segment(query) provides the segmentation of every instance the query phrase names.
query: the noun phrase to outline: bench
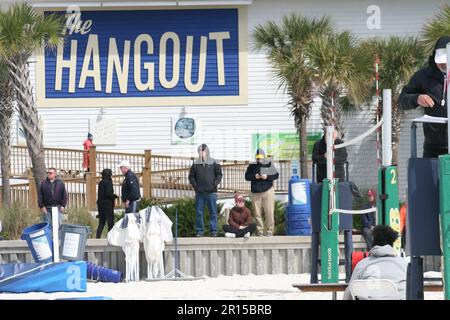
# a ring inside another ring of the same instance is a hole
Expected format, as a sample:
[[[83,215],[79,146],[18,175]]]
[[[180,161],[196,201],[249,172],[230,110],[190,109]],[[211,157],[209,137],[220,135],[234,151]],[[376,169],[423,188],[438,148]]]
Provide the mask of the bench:
[[[293,284],[292,286],[297,288],[303,292],[332,292],[332,300],[337,300],[337,292],[342,292],[346,290],[348,283],[312,283],[314,284],[308,283],[310,284]],[[443,288],[442,281],[440,284],[428,283],[424,283],[424,291],[433,292],[442,292]],[[432,280],[435,281],[435,279]]]

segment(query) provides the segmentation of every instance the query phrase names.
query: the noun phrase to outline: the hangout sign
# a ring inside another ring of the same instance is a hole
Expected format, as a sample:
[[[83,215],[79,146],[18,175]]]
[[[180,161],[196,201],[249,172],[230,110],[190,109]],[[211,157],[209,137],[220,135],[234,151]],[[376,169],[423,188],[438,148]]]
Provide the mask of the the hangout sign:
[[[210,105],[243,104],[247,103],[247,34],[246,19],[242,8],[225,8],[224,9],[160,10],[83,11],[77,16],[66,14],[67,19],[76,20],[76,27],[68,26],[64,43],[54,50],[38,54],[37,73],[37,102],[40,107],[52,106],[57,107],[76,106],[135,106],[168,105]]]

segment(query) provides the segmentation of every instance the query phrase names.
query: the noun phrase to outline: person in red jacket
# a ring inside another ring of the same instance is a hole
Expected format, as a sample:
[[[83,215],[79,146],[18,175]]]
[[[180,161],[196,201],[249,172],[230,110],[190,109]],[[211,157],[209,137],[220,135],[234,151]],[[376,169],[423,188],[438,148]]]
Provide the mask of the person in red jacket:
[[[83,157],[83,170],[85,171],[89,171],[89,151],[92,146],[94,146],[93,139],[93,135],[90,133],[89,132],[87,138],[83,143],[84,150]]]
[[[245,205],[245,200],[243,196],[237,193],[235,195],[235,206],[230,211],[229,215],[228,224],[223,226],[223,230],[225,231],[225,236],[231,238],[240,237],[244,237],[249,238],[256,228],[256,224],[252,222],[252,217],[249,209]]]

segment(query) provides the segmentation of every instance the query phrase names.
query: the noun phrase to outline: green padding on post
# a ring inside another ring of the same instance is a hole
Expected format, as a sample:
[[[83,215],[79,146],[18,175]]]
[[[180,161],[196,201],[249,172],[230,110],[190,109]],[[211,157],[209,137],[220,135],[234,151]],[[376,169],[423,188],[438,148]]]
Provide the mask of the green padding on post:
[[[338,240],[339,232],[339,216],[337,213],[333,213],[331,219],[331,226],[329,229],[329,200],[330,180],[324,179],[322,186],[322,197],[321,220],[321,279],[322,283],[339,283],[339,238]],[[336,179],[336,191],[335,195],[338,200],[338,185]],[[339,205],[336,200],[336,207],[339,207]]]
[[[442,244],[441,247],[443,255],[443,279],[445,299],[450,301],[450,169],[450,155],[439,156],[439,179],[440,201],[440,214],[441,240]]]

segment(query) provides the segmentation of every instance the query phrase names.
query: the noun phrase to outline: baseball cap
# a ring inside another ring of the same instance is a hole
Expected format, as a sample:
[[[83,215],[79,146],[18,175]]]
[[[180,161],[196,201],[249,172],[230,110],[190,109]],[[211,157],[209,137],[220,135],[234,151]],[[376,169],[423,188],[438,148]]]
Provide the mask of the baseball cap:
[[[122,167],[130,168],[130,164],[129,161],[125,160],[122,160],[119,165],[119,168]]]
[[[374,190],[373,189],[369,189],[367,193],[367,195],[371,196],[375,196],[376,194]]]
[[[257,149],[256,154],[256,159],[263,159],[265,158],[265,154],[264,150],[260,149]]]

